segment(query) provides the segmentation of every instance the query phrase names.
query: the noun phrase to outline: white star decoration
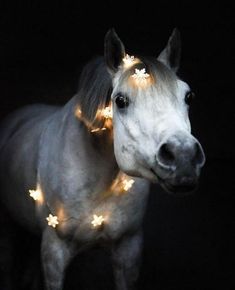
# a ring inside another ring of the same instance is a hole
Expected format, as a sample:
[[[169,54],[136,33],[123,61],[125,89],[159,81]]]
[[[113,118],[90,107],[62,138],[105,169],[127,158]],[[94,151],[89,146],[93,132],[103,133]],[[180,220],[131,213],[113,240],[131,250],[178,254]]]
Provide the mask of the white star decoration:
[[[124,191],[128,191],[132,186],[134,184],[134,180],[132,179],[129,180],[125,179],[123,181],[123,189]]]
[[[31,197],[36,201],[40,199],[41,195],[41,192],[38,190],[29,190],[30,196]]]
[[[110,106],[106,107],[102,110],[102,116],[107,119],[112,119],[113,114],[112,109],[112,107]]]
[[[103,224],[104,220],[103,216],[101,215],[102,216],[93,215],[93,219],[91,223],[94,227],[101,226]]]
[[[48,225],[53,227],[54,228],[59,224],[58,219],[58,217],[56,216],[51,215],[53,214],[49,214],[49,216],[45,219],[48,221]]]
[[[129,55],[127,53],[123,59],[124,65],[128,67],[133,64],[134,60],[135,62],[135,58],[136,57],[132,56]]]
[[[132,76],[133,78],[139,81],[144,81],[150,76],[148,75],[150,74],[146,73],[146,69],[144,68],[140,70],[139,69],[135,69],[135,72]]]

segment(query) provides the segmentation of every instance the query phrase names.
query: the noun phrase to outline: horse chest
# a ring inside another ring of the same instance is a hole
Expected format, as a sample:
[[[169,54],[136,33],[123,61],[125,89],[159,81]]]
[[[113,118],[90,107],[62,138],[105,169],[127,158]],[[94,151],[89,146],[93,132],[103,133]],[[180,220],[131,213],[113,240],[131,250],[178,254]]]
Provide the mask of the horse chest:
[[[61,232],[66,235],[72,235],[74,239],[81,243],[94,242],[101,240],[105,240],[108,241],[117,239],[129,232],[134,232],[140,227],[145,209],[146,194],[140,195],[132,193],[124,196],[112,196],[101,201],[91,202],[83,207],[80,211],[80,215],[75,219],[71,218],[61,229]]]
[[[126,233],[126,232],[133,231],[139,227],[142,219],[142,215],[144,210],[140,205],[138,201],[137,201],[131,197],[125,197],[119,200],[112,200],[102,205],[101,206],[101,212],[103,208],[106,209],[106,213],[104,209],[104,220],[103,233],[109,238],[115,239]]]

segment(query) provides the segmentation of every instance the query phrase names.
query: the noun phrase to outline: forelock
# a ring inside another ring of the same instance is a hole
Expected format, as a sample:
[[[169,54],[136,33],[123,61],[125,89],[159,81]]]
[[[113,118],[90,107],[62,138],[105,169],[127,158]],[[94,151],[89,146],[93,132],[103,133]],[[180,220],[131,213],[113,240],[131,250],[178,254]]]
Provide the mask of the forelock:
[[[144,69],[149,76],[151,80],[151,82],[149,82],[150,86],[154,86],[158,91],[163,91],[168,90],[172,92],[174,92],[176,87],[178,78],[177,77],[175,73],[162,63],[155,58],[147,57],[138,57],[139,61],[134,64],[130,67],[126,69],[120,69],[119,74],[118,73],[116,82],[121,83],[128,83],[129,81],[135,73],[137,68],[139,70]]]

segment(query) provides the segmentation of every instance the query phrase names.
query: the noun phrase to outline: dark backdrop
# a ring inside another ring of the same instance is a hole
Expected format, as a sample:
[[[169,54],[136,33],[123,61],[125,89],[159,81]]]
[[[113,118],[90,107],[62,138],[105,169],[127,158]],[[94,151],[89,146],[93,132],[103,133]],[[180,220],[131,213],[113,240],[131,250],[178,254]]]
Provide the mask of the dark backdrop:
[[[183,290],[220,289],[235,289],[235,268],[234,201],[234,185],[233,178],[235,153],[234,122],[234,81],[233,77],[234,53],[234,11],[230,5],[224,1],[178,1],[160,0],[153,3],[146,2],[131,4],[108,1],[104,4],[100,2],[95,4],[78,1],[24,1],[0,3],[0,107],[1,118],[15,109],[26,104],[41,102],[55,104],[64,104],[76,91],[79,73],[84,64],[92,57],[103,53],[103,39],[106,31],[114,26],[130,54],[157,55],[162,50],[175,26],[181,31],[183,46],[181,67],[179,75],[190,84],[197,96],[190,112],[193,132],[201,142],[206,152],[207,162],[203,172],[199,189],[192,197],[176,198],[169,196],[157,186],[153,185],[144,224],[145,232],[145,242],[142,268],[139,283],[139,289]],[[13,252],[15,271],[12,281],[17,285],[14,289],[36,289],[36,285],[40,285],[41,276],[35,276],[35,270],[39,271],[39,258],[37,254],[39,244],[36,238],[32,237],[22,229],[14,225],[3,208],[1,212],[1,240],[0,247],[5,251],[11,251],[6,234],[17,235],[18,250]],[[112,275],[107,254],[97,248],[76,259],[70,268],[66,282],[66,289],[77,289],[75,285],[80,285],[81,289],[113,289]],[[0,259],[4,261],[4,255],[0,255]]]

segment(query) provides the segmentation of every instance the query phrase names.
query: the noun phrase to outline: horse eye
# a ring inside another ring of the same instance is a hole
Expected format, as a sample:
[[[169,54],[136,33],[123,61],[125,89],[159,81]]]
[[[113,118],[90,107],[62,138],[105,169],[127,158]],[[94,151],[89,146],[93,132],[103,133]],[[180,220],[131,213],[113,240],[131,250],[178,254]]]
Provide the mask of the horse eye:
[[[116,96],[116,97],[115,101],[117,106],[119,107],[117,108],[122,108],[120,109],[128,107],[129,103],[129,99],[125,96],[120,93],[119,92]]]
[[[190,105],[195,97],[195,94],[192,92],[190,91],[186,93],[185,98],[185,103],[188,105]]]

